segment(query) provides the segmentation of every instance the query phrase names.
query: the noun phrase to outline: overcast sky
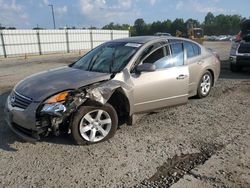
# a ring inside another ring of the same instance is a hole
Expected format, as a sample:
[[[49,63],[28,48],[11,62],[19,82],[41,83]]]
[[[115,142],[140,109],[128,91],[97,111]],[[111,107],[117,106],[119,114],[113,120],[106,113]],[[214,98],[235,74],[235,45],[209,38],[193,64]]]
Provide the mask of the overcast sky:
[[[54,6],[56,22],[57,27],[71,26],[82,27],[86,27],[95,26],[100,27],[111,22],[133,24],[134,20],[138,18],[142,18],[147,22],[160,21],[168,19],[174,20],[176,18],[182,18],[186,19],[191,18],[198,19],[199,21],[203,21],[205,16],[209,11],[217,15],[222,13],[225,14],[238,14],[244,17],[250,17],[250,0],[0,0],[0,24],[3,26],[13,26],[19,28],[34,28],[37,24],[41,27],[52,28],[53,26],[51,10],[48,4],[53,4]]]

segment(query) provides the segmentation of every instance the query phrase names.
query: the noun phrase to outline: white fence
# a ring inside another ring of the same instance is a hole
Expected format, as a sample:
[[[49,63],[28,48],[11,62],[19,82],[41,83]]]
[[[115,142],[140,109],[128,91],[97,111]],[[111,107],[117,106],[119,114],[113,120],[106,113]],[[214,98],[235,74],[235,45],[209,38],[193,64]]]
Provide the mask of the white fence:
[[[68,30],[63,30],[0,30],[0,57],[18,56],[28,54],[41,54],[56,53],[60,52],[61,53],[65,52],[68,53],[73,51],[86,50],[92,49],[102,43],[111,40],[120,38],[124,38],[129,36],[129,31],[119,30]]]

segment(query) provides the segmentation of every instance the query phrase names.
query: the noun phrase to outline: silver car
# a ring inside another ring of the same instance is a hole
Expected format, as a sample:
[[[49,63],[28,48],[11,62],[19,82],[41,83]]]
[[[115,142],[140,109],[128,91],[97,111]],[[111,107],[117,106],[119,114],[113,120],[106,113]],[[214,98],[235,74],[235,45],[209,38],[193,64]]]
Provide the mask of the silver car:
[[[134,116],[136,114],[175,105],[183,104],[187,103],[189,97],[196,96],[199,98],[203,98],[209,95],[212,87],[218,79],[220,71],[220,61],[212,52],[199,44],[187,39],[172,37],[142,36],[116,40],[105,43],[97,47],[88,53],[71,65],[43,72],[33,75],[18,83],[14,88],[7,100],[5,110],[5,118],[7,123],[16,134],[28,141],[35,141],[50,134],[58,135],[64,132],[70,133],[77,144],[89,144],[96,143],[107,140],[113,136],[117,130],[118,126],[125,123],[129,125],[133,124]]]

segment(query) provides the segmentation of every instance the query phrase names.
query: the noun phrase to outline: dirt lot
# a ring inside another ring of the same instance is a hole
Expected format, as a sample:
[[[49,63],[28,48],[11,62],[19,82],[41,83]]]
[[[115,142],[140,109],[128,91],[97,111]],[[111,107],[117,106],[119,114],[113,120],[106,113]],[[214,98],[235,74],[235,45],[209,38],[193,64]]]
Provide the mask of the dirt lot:
[[[20,80],[26,76],[42,70],[63,65],[73,61],[80,56],[75,55],[59,57],[35,58],[28,60],[16,60],[0,61],[0,187],[126,187],[179,187],[250,187],[250,71],[246,70],[239,74],[233,74],[229,71],[227,62],[230,43],[206,43],[205,45],[218,51],[223,61],[221,78],[213,89],[210,96],[203,100],[190,99],[187,105],[169,108],[151,113],[138,116],[138,122],[133,126],[122,126],[111,140],[100,144],[89,146],[74,146],[70,136],[50,137],[34,144],[24,142],[11,132],[3,120],[3,106],[10,89]]]

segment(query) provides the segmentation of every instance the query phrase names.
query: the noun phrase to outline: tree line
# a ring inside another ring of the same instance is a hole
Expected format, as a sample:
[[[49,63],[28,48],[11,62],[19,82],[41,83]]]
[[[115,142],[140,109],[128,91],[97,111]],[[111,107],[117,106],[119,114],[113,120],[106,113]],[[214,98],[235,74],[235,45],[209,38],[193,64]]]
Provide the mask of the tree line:
[[[171,35],[175,35],[177,30],[181,32],[185,35],[187,33],[187,29],[191,22],[194,27],[198,27],[203,28],[205,35],[236,35],[240,30],[240,24],[245,18],[239,15],[227,15],[221,14],[216,16],[215,17],[213,13],[209,12],[205,17],[204,21],[201,23],[197,20],[191,18],[185,21],[181,18],[177,18],[173,21],[168,19],[163,21],[156,21],[152,23],[147,23],[141,18],[136,19],[133,25],[125,24],[116,24],[112,22],[102,27],[101,29],[120,30],[129,30],[131,35],[133,36],[148,35],[152,35],[158,32],[170,33]],[[65,27],[68,29],[98,29],[97,27],[83,28],[79,28],[72,26],[74,27]],[[0,25],[0,29],[16,29],[15,27],[11,27],[7,28]],[[47,28],[42,28],[38,26],[32,29],[45,29]],[[65,28],[58,28],[61,29],[65,29]]]
[[[147,23],[141,18],[135,20],[134,25],[131,26],[127,24],[116,24],[112,22],[104,26],[102,29],[125,30],[129,30],[132,36],[148,35],[152,35],[158,32],[166,32],[172,34],[170,35],[175,35],[177,30],[183,33],[187,33],[188,24],[189,26],[191,22],[194,27],[198,27],[203,28],[205,35],[236,35],[240,30],[240,24],[242,20],[247,19],[237,15],[227,15],[221,14],[216,16],[215,17],[213,13],[209,12],[205,17],[204,23],[201,23],[197,20],[191,18],[185,21],[181,18],[177,18],[173,21],[168,19],[164,21],[158,21],[151,23]]]

